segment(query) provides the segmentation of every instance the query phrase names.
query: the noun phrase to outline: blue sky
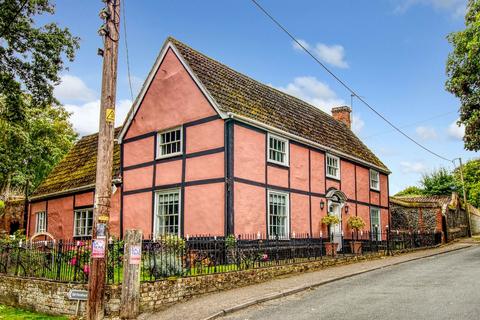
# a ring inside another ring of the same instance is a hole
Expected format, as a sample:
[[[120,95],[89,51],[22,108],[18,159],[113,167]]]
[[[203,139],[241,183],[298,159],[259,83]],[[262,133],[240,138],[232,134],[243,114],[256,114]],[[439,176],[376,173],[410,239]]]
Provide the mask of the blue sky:
[[[298,1],[259,0],[262,4],[327,65],[379,111],[424,145],[449,158],[462,157],[466,160],[477,157],[478,153],[464,151],[461,138],[462,130],[453,124],[457,118],[458,101],[444,90],[446,58],[451,48],[446,40],[447,34],[463,28],[463,16],[466,0],[456,0]],[[295,95],[325,110],[340,104],[350,104],[350,94],[297,47],[247,0],[227,1],[139,1],[125,0],[128,45],[134,97],[148,73],[166,37],[171,35],[200,51],[260,81]],[[98,13],[102,7],[102,1],[65,1],[57,1],[56,15],[39,18],[40,22],[53,20],[71,29],[72,33],[81,38],[81,47],[75,60],[64,74],[62,83],[56,90],[57,96],[73,114],[72,121],[80,135],[95,132],[98,126],[98,103],[101,81],[101,58],[95,54],[102,43],[97,31],[101,24]],[[430,155],[397,133],[358,101],[354,101],[354,131],[382,160],[391,170],[390,189],[392,194],[409,185],[416,184],[423,173],[442,166],[451,168],[451,164]],[[128,85],[123,24],[119,55],[117,122],[121,124],[132,100]]]

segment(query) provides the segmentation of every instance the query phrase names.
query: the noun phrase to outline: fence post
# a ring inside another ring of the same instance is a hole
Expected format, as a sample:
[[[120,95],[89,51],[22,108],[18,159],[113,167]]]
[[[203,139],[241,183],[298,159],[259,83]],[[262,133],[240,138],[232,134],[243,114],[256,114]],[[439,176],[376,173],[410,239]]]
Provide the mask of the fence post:
[[[121,306],[120,315],[122,319],[135,319],[139,312],[140,288],[141,249],[142,247],[142,230],[127,230],[126,232],[124,252],[123,267],[123,276],[121,296]]]

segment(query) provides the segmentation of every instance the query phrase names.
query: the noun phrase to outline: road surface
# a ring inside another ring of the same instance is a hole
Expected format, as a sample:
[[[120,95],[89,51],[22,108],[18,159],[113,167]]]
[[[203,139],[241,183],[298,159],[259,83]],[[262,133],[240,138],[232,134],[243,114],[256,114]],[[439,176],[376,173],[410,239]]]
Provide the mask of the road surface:
[[[357,320],[390,319],[420,319],[424,320],[433,319],[438,320],[449,319],[480,319],[480,246],[476,246],[470,248],[389,267],[331,283],[312,290],[268,302],[225,316],[222,320],[238,320],[329,319],[353,319]]]

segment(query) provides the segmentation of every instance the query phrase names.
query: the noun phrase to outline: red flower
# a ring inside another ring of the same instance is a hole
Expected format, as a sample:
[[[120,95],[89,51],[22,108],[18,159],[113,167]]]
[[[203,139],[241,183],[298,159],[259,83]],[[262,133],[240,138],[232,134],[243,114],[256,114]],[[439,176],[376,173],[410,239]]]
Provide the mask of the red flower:
[[[83,269],[84,273],[89,274],[90,269],[89,265],[85,265]]]
[[[70,260],[70,264],[73,266],[77,264],[77,260],[76,257],[74,257]]]

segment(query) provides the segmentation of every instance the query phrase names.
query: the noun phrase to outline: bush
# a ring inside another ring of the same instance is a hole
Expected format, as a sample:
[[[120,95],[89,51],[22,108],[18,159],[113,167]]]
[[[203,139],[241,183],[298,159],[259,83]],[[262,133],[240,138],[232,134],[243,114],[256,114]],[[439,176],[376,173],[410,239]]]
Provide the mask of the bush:
[[[160,251],[150,256],[150,259],[149,263],[152,274],[155,278],[159,278],[175,276],[181,276],[184,270],[182,263],[182,256],[176,253],[172,252],[164,251]]]

